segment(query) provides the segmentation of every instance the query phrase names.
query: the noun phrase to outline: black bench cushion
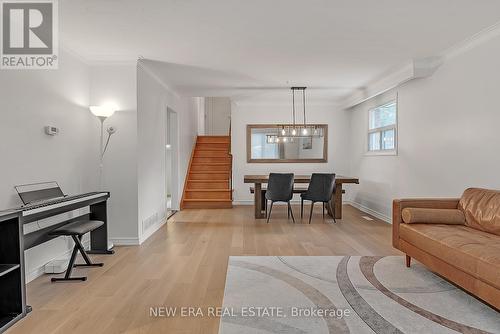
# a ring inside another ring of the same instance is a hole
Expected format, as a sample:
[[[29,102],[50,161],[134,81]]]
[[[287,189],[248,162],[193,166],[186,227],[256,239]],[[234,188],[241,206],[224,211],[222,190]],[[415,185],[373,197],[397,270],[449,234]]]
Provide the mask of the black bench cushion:
[[[83,220],[79,221],[76,221],[60,227],[53,230],[48,234],[52,235],[56,235],[60,236],[65,235],[82,235],[86,233],[94,230],[98,228],[104,224],[104,221],[90,220]]]

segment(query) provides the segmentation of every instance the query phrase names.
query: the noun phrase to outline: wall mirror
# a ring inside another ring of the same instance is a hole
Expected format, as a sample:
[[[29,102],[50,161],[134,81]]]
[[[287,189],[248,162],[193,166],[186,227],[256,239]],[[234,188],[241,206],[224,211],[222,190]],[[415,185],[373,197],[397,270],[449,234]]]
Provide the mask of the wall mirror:
[[[314,163],[327,162],[328,125],[324,124],[308,124],[304,126],[260,124],[249,124],[247,127],[247,163]]]

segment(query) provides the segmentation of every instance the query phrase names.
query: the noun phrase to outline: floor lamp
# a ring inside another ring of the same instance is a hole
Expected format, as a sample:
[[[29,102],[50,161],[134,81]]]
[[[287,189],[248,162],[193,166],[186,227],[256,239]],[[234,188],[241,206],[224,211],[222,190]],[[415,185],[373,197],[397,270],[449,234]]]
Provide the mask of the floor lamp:
[[[92,113],[100,120],[100,154],[99,159],[100,157],[99,164],[99,190],[103,190],[103,184],[102,180],[103,176],[103,161],[104,155],[108,146],[111,135],[117,131],[114,127],[110,127],[107,129],[108,137],[105,145],[104,142],[104,122],[106,119],[114,114],[116,107],[109,105],[102,106],[90,106],[89,108]]]
[[[100,137],[99,174],[99,190],[103,191],[103,159],[111,137],[116,131],[116,128],[111,126],[107,128],[108,137],[104,145],[104,121],[109,117],[113,115],[116,109],[116,107],[109,105],[105,105],[103,106],[90,106],[89,108],[92,113],[100,120]],[[114,245],[108,239],[108,249],[112,249]]]

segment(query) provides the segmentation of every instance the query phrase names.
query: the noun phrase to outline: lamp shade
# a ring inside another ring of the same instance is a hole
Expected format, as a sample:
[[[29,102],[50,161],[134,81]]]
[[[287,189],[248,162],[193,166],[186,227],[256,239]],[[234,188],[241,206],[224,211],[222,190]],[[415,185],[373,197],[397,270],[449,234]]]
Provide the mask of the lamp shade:
[[[109,117],[115,113],[116,107],[112,105],[104,105],[100,106],[90,106],[89,108],[92,113],[93,114],[98,117],[105,117],[105,118]]]

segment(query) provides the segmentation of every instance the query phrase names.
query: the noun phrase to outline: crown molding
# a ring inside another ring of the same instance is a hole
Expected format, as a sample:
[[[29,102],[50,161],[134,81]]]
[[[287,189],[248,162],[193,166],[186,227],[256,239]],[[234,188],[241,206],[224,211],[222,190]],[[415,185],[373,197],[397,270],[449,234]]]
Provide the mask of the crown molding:
[[[292,103],[290,101],[274,100],[276,101],[268,100],[260,100],[262,101],[256,100],[235,100],[231,97],[231,102],[237,107],[284,107],[291,108]],[[332,107],[337,108],[342,106],[339,103],[333,100],[317,100],[313,102],[310,101],[306,102],[306,107]]]
[[[90,66],[134,66],[137,64],[137,60],[101,60],[97,61],[91,60],[86,63]]]
[[[79,61],[86,65],[89,65],[89,60],[84,57],[79,53],[70,48],[61,41],[59,43],[60,52],[61,50],[62,52],[70,55],[75,58]]]
[[[448,60],[460,55],[481,45],[490,40],[500,36],[500,21],[484,29],[472,36],[456,44],[442,52],[440,55],[444,60]]]
[[[442,57],[428,57],[426,58],[414,59],[395,69],[381,76],[364,87],[358,89],[343,100],[341,104],[344,109],[348,109],[399,86],[413,79],[425,78],[431,76],[443,63]]]
[[[403,65],[388,72],[364,86],[356,90],[341,102],[341,104],[344,109],[350,108],[388,91],[414,79],[425,78],[431,76],[443,63],[472,49],[492,39],[500,36],[500,22],[497,23],[460,42],[445,50],[436,56],[412,60]]]
[[[175,89],[166,83],[153,71],[145,64],[139,59],[137,62],[137,66],[144,70],[147,74],[168,91],[172,93],[176,98],[180,98],[181,94]]]
[[[81,54],[70,47],[61,40],[59,43],[60,50],[67,54],[68,54],[75,58],[86,65],[91,66],[135,66],[137,61],[138,60],[126,58],[120,59],[115,55],[103,56],[99,56],[99,58],[92,59],[88,57]]]

